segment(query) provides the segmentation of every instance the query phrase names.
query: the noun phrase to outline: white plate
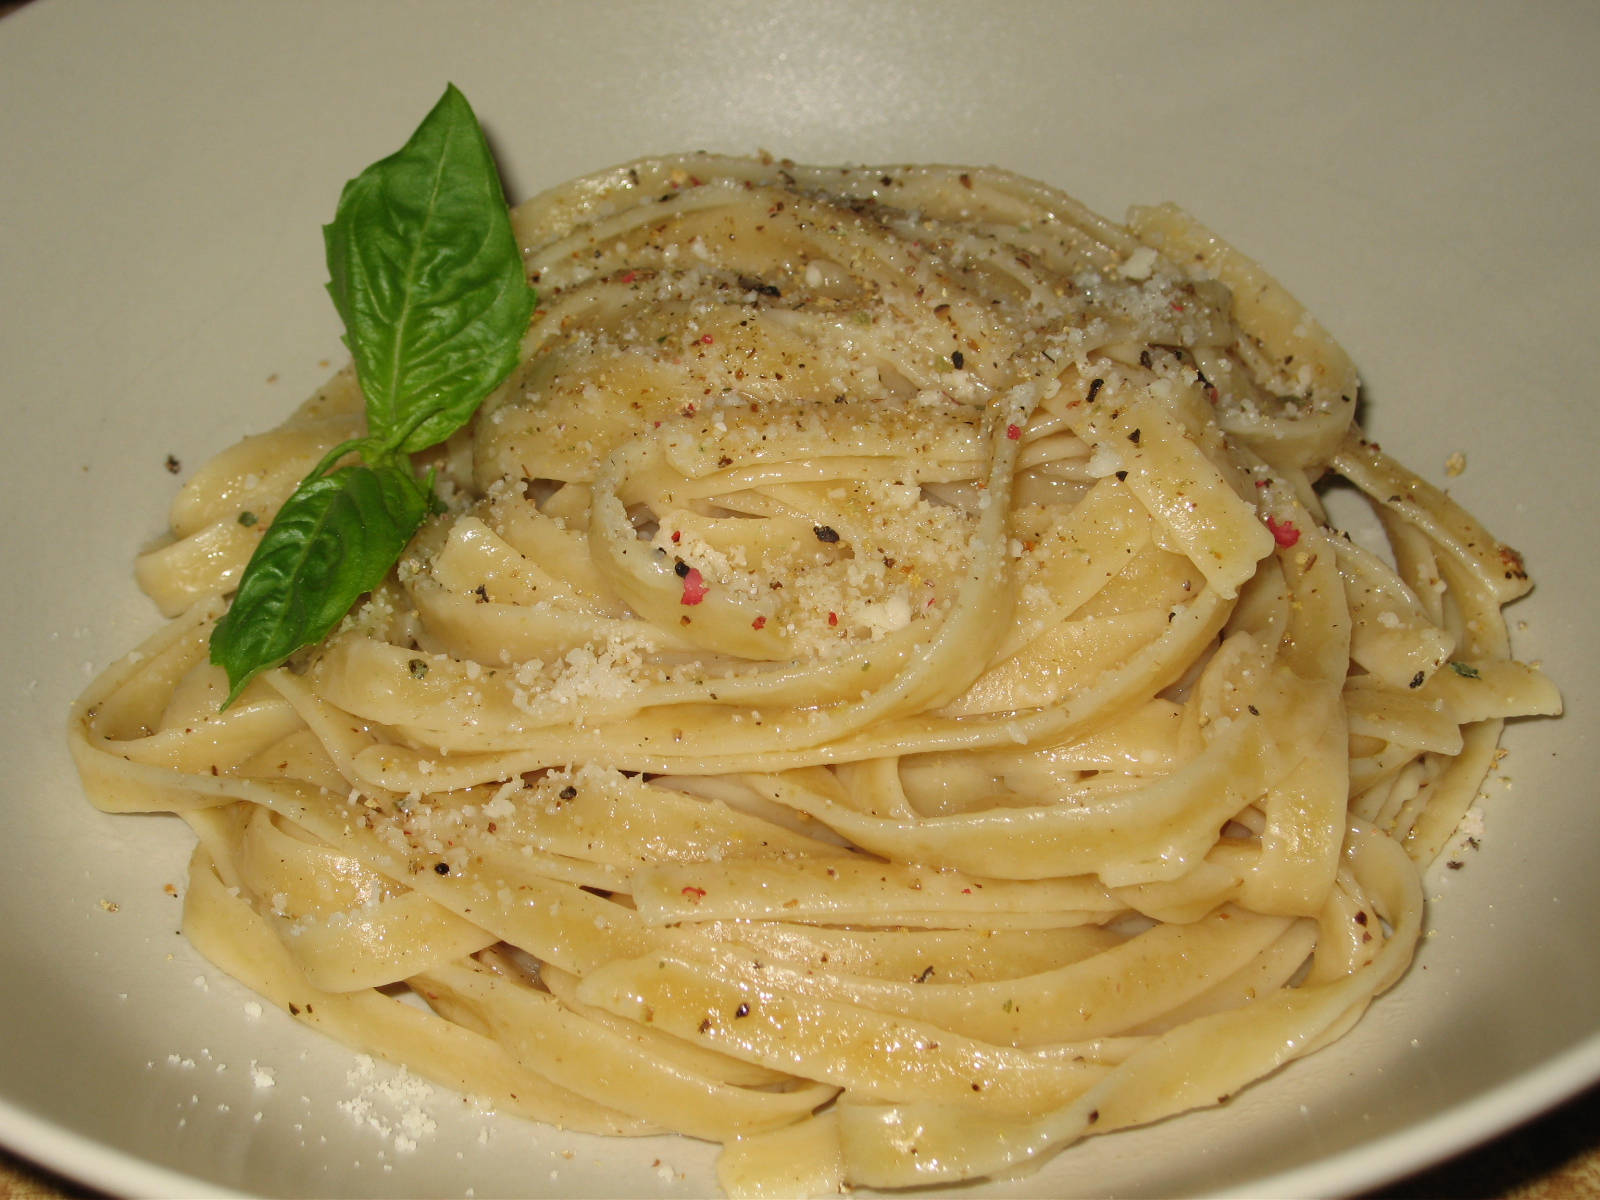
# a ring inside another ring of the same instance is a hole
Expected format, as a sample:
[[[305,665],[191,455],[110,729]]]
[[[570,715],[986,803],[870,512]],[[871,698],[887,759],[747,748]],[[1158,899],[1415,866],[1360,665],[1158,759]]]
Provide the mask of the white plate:
[[[91,673],[158,624],[129,577],[134,548],[157,533],[178,480],[162,466],[170,453],[189,469],[242,434],[274,424],[340,357],[317,233],[346,177],[401,142],[448,79],[462,85],[489,127],[515,194],[652,150],[765,148],[803,160],[999,162],[1065,186],[1102,210],[1173,197],[1262,259],[1340,336],[1365,371],[1371,425],[1388,447],[1438,481],[1453,450],[1470,464],[1450,488],[1526,554],[1540,586],[1514,612],[1519,650],[1551,667],[1573,715],[1510,730],[1509,755],[1484,804],[1488,838],[1462,870],[1431,875],[1432,931],[1412,972],[1346,1040],[1213,1110],[1090,1142],[997,1193],[1327,1195],[1380,1182],[1481,1138],[1600,1078],[1600,954],[1595,953],[1596,642],[1595,311],[1600,24],[1586,7],[798,3],[546,4],[356,2],[237,5],[42,1],[0,21],[0,387],[7,508],[0,588],[8,635],[0,750],[8,769],[0,832],[7,856],[0,910],[0,1141],[97,1186],[126,1193],[699,1195],[711,1190],[708,1149],[681,1141],[601,1142],[476,1114],[440,1091],[422,1106],[435,1126],[411,1150],[390,1131],[404,1110],[365,1087],[349,1054],[270,1010],[263,1013],[175,936],[187,838],[175,820],[102,817],[84,804],[62,743],[65,709]]]

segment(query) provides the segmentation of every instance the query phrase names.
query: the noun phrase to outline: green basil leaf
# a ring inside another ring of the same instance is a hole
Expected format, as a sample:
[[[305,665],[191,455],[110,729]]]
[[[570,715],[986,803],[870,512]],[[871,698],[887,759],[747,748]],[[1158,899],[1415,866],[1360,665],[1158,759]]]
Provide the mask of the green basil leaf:
[[[291,653],[326,636],[359,597],[381,582],[429,511],[430,489],[403,463],[384,461],[375,466],[352,464],[305,479],[281,508],[249,561],[232,604],[215,628],[210,645],[211,661],[226,670],[231,690],[223,706],[231,704],[257,674],[284,661]]]
[[[231,607],[212,631],[210,659],[228,672],[230,705],[255,676],[328,634],[359,596],[379,584],[435,503],[430,483],[417,481],[404,457],[449,438],[513,369],[537,298],[526,279],[493,160],[471,107],[452,84],[403,149],[370,167],[344,187],[334,221],[323,229],[330,273],[329,291],[345,323],[348,344],[366,400],[369,435],[331,449],[280,510],[244,571]],[[353,452],[368,464],[331,468]]]
[[[442,441],[469,419],[484,397],[511,373],[535,304],[511,226],[496,166],[467,99],[452,84],[402,149],[368,168],[344,187],[334,221],[324,229],[332,298],[346,326],[346,338],[366,400],[370,432],[389,450],[414,452]]]

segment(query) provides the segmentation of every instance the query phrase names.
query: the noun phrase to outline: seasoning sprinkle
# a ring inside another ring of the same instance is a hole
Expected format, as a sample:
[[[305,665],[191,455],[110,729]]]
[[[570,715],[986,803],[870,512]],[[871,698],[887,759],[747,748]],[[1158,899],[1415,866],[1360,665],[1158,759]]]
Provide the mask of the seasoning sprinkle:
[[[1270,515],[1265,518],[1265,524],[1279,547],[1288,548],[1297,544],[1301,536],[1300,532],[1292,521],[1279,521],[1274,517]]]

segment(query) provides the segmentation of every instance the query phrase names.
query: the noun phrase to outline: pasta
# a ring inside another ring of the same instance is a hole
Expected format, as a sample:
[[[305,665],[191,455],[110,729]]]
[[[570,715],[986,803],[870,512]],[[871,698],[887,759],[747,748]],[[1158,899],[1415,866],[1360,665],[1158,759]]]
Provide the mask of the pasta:
[[[921,1185],[1018,1171],[1077,1140],[1209,1104],[1342,1035],[1405,970],[1422,926],[1420,871],[1453,836],[1493,761],[1504,720],[1561,710],[1549,680],[1510,656],[1501,608],[1529,588],[1520,559],[1446,496],[1362,438],[1351,361],[1262,269],[1173,206],[1135,209],[1119,227],[1051,188],[994,169],[830,168],[700,155],[638,162],[555,188],[513,211],[540,300],[518,368],[459,435],[424,456],[445,501],[389,576],[325,641],[257,679],[233,707],[206,643],[259,533],[304,472],[362,426],[360,388],[342,371],[282,425],[222,453],[181,489],[167,541],[139,557],[137,578],[171,621],[92,684],[72,712],[70,741],[89,796],[102,810],[177,812],[196,832],[185,932],[219,967],[330,1035],[538,1121],[615,1136],[671,1130],[721,1143],[719,1182],[736,1196]],[[1335,478],[1369,499],[1385,545],[1364,546],[1331,525],[1323,500]]]

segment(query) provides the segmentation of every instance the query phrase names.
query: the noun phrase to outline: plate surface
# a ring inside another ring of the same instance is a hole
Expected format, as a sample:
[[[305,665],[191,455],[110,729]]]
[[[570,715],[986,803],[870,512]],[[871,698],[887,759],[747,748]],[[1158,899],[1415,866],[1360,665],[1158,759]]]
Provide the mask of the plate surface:
[[[1594,953],[1597,744],[1596,526],[1593,263],[1600,246],[1599,20],[1590,6],[771,3],[422,3],[382,0],[219,6],[192,0],[110,4],[41,0],[0,22],[0,400],[9,512],[0,592],[9,632],[0,750],[8,769],[0,839],[12,855],[0,908],[0,1142],[93,1185],[126,1194],[695,1196],[712,1190],[709,1148],[672,1139],[606,1143],[477,1113],[437,1088],[425,1097],[268,1008],[200,960],[176,933],[189,837],[173,819],[104,817],[85,805],[63,744],[65,709],[92,674],[159,624],[130,579],[132,553],[159,532],[182,470],[283,416],[341,357],[318,235],[347,176],[400,144],[449,79],[465,89],[489,129],[513,196],[650,151],[766,149],[804,161],[992,161],[1064,186],[1104,212],[1172,197],[1265,262],[1349,348],[1366,378],[1369,426],[1388,448],[1438,482],[1453,451],[1469,464],[1450,489],[1526,554],[1539,588],[1511,612],[1519,653],[1545,661],[1566,694],[1569,717],[1515,727],[1483,804],[1487,838],[1461,869],[1430,874],[1431,931],[1410,974],[1347,1039],[1209,1111],[1083,1144],[1030,1178],[987,1186],[989,1195],[1331,1195],[1379,1183],[1489,1135],[1600,1078],[1600,956]]]

